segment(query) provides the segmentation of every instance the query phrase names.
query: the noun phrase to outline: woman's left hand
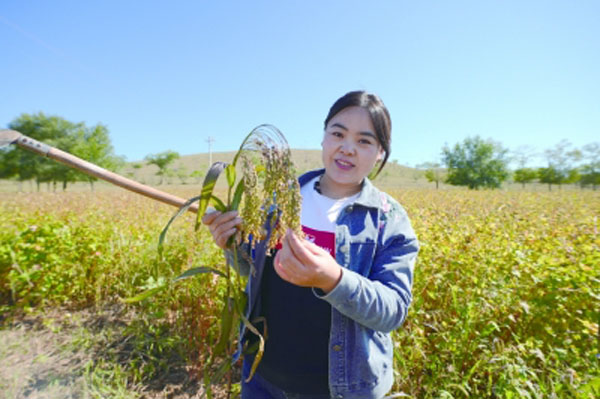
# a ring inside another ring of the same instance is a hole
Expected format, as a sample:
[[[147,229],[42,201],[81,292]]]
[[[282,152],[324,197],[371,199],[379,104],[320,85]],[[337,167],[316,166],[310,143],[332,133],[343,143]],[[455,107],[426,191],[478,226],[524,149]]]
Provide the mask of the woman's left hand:
[[[292,230],[288,229],[282,243],[282,247],[277,253],[274,260],[274,268],[278,275],[284,280],[296,285],[300,286],[320,288],[326,293],[330,292],[337,285],[341,278],[342,274],[342,268],[327,251],[312,243],[306,240],[301,240],[294,234]]]

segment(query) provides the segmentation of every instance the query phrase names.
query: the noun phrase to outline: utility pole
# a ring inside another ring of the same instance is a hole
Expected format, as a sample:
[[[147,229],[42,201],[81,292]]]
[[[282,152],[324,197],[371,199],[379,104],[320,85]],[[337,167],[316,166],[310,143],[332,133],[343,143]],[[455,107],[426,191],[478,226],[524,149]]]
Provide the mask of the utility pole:
[[[211,136],[210,135],[206,141],[208,143],[209,161],[208,167],[209,169],[212,165],[212,143],[216,140]]]

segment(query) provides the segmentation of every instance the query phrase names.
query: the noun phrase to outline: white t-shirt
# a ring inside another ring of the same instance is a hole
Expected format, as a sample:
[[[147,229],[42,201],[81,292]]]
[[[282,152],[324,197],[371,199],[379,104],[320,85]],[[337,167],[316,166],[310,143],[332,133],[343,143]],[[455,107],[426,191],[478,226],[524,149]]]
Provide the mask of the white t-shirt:
[[[360,192],[352,196],[339,199],[331,199],[319,193],[315,188],[315,183],[319,180],[321,176],[317,176],[302,187],[300,192],[302,196],[302,207],[301,222],[306,239],[327,250],[335,258],[335,231],[336,221],[341,211],[349,204],[355,201],[358,197]]]

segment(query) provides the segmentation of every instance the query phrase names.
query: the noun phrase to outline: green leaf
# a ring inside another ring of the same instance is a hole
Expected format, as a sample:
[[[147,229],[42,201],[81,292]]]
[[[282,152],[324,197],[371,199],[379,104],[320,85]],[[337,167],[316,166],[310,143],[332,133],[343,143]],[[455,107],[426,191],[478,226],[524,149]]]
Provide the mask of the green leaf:
[[[229,297],[225,302],[221,314],[221,324],[220,335],[217,343],[214,349],[214,355],[217,356],[224,354],[227,347],[230,343],[230,337],[235,313],[235,303],[233,298]]]
[[[230,210],[237,210],[241,201],[243,193],[244,193],[244,186],[243,179],[242,181],[241,179],[236,188],[233,199],[231,203]]]
[[[139,302],[152,296],[165,289],[168,285],[169,284],[164,284],[164,285],[152,288],[141,293],[136,296],[128,298],[122,299],[121,298],[121,302],[130,304],[131,303]]]
[[[199,274],[212,273],[219,275],[223,277],[227,276],[222,272],[217,269],[206,267],[197,267],[195,268],[189,269],[177,277],[172,281],[176,282]]]
[[[236,177],[236,169],[235,165],[231,164],[226,167],[225,171],[228,184],[230,188],[234,186],[235,185]]]
[[[208,368],[205,368],[204,372],[203,381],[204,388],[207,399],[212,399],[213,397],[212,392],[211,381]]]
[[[203,217],[209,202],[212,197],[212,193],[217,180],[221,173],[226,168],[228,164],[223,162],[215,162],[211,167],[205,177],[202,188],[202,193],[201,191],[199,206],[195,228],[197,230],[200,226],[202,217]]]
[[[200,199],[200,196],[196,196],[186,201],[182,207],[173,215],[167,224],[163,229],[159,237],[158,250],[160,258],[162,257],[163,245],[167,232],[171,224],[182,214],[187,211],[192,204]]]
[[[591,395],[591,394],[596,395],[600,395],[600,377],[596,377],[591,380],[585,385],[581,387],[581,392],[585,394],[585,393],[589,393],[590,395],[589,397],[595,397]]]
[[[217,197],[213,195],[212,197],[211,195],[211,201],[212,201],[214,205],[216,210],[220,212],[226,212],[227,210],[227,208],[225,204]]]
[[[237,293],[239,294],[235,296],[235,301],[238,313],[240,314],[244,314],[247,303],[248,298],[246,292],[242,292]]]
[[[211,380],[211,384],[212,383],[218,384],[229,370],[231,369],[231,361],[225,359],[219,367],[213,376]]]

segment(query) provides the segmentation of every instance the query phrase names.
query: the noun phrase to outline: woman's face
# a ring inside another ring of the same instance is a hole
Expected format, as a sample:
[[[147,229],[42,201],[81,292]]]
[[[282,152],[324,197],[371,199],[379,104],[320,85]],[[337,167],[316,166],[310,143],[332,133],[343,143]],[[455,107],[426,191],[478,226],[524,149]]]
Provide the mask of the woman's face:
[[[334,198],[340,198],[355,194],[360,190],[362,181],[370,172],[375,164],[383,155],[383,151],[377,140],[372,122],[368,111],[361,107],[353,106],[344,109],[335,115],[329,122],[325,130],[322,145],[322,158],[325,169],[325,174],[320,182],[324,195]]]

